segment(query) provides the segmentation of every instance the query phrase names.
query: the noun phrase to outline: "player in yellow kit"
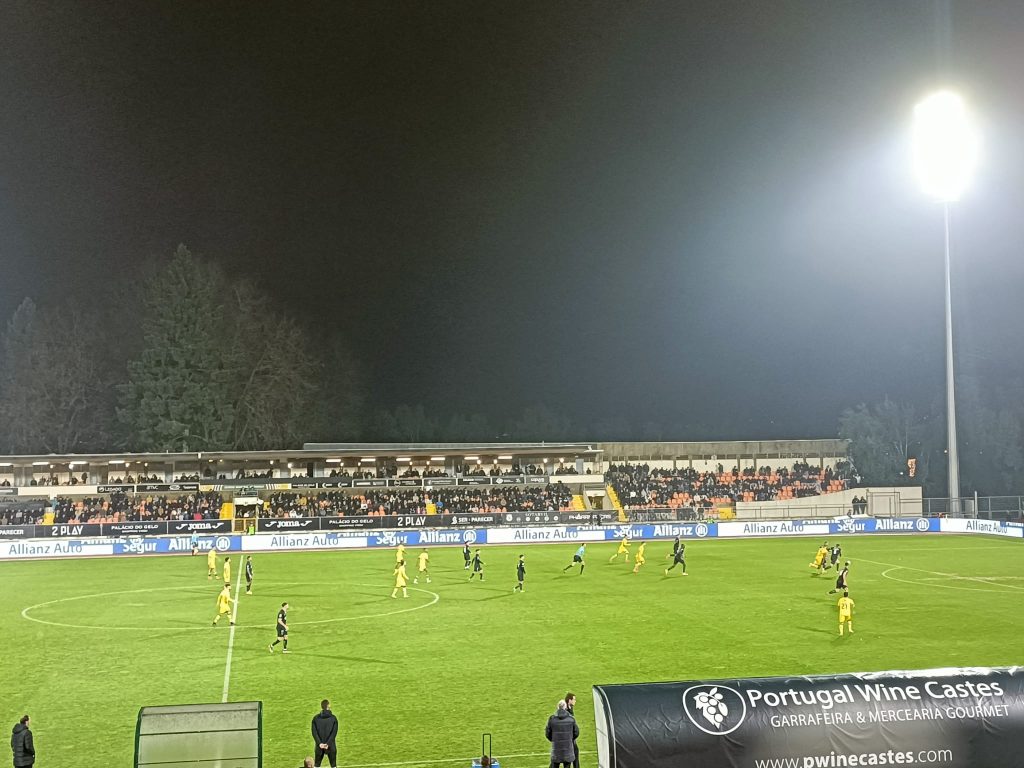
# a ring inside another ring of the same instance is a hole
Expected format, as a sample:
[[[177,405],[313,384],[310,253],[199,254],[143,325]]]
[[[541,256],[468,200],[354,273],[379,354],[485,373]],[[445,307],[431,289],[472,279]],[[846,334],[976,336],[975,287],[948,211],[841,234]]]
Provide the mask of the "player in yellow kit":
[[[414,584],[419,584],[419,575],[424,575],[428,584],[432,581],[429,575],[429,556],[428,552],[425,548],[418,556],[418,571],[417,575],[414,579]]]
[[[844,633],[844,622],[846,622],[849,633],[853,634],[852,623],[852,611],[855,606],[854,602],[849,596],[848,590],[844,590],[843,596],[838,600],[839,620],[839,634],[841,637]]]
[[[404,561],[405,557],[405,553],[406,547],[404,543],[400,543],[396,550],[396,563]]]
[[[826,565],[828,553],[827,541],[818,549],[813,562],[809,564],[809,567],[816,569],[819,574],[823,573]]]
[[[217,551],[216,547],[212,547],[208,552],[207,556],[208,572],[208,580],[211,580],[216,574]]]
[[[641,566],[645,564],[645,552],[646,542],[641,541],[635,555],[635,563],[633,571],[634,575],[638,573]]]
[[[217,598],[217,613],[213,621],[213,626],[217,625],[221,617],[226,614],[230,614],[232,605],[234,601],[230,596],[230,584],[226,582],[223,588]],[[231,620],[229,624],[234,625],[235,621]]]
[[[404,560],[399,560],[393,573],[395,577],[395,585],[391,597],[396,599],[398,590],[401,589],[403,593],[403,597],[408,597],[407,588],[407,577]]]
[[[619,555],[625,555],[625,560],[628,564],[629,558],[629,552],[630,542],[627,536],[623,536],[620,542],[616,553],[610,558],[609,563],[611,563],[615,561]]]
[[[229,583],[231,579],[231,564],[230,557],[225,557],[223,567],[223,579],[225,583]]]

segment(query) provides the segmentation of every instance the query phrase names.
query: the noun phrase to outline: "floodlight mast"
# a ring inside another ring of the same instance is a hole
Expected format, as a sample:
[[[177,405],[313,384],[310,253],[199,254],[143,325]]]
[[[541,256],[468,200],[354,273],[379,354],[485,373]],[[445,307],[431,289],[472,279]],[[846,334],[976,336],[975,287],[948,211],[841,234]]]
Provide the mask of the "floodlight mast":
[[[951,511],[958,513],[960,493],[956,424],[950,270],[950,204],[959,199],[969,184],[977,162],[979,146],[978,136],[966,105],[960,96],[947,89],[930,95],[917,104],[914,110],[913,133],[914,162],[922,190],[929,196],[943,204],[945,259],[945,331],[948,483]]]

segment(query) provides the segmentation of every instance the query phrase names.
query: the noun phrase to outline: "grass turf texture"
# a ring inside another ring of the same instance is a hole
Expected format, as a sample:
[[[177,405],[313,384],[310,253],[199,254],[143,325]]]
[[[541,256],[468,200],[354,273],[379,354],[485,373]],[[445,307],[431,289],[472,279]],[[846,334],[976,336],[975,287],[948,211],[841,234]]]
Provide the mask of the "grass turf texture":
[[[591,684],[1021,663],[1021,610],[1024,606],[1024,544],[980,537],[892,535],[839,538],[850,561],[855,635],[839,638],[832,571],[819,578],[809,568],[818,539],[698,541],[687,544],[689,576],[663,576],[670,542],[651,542],[640,575],[621,559],[609,566],[616,544],[588,545],[586,573],[563,572],[576,544],[482,548],[487,581],[468,583],[459,548],[431,548],[433,583],[411,585],[417,549],[409,549],[410,598],[390,599],[394,551],[256,554],[254,596],[240,592],[229,699],[264,701],[264,766],[290,768],[313,750],[308,725],[322,697],[329,697],[341,722],[338,754],[342,765],[441,761],[475,754],[481,731],[494,733],[495,753],[508,768],[537,768],[547,764],[544,720],[567,690],[577,692],[582,751],[595,750]],[[1,662],[5,723],[30,712],[41,764],[93,768],[131,764],[136,713],[141,705],[221,701],[229,633],[227,622],[211,627],[219,581],[207,581],[205,556],[0,563],[5,599],[0,613],[6,643]],[[290,601],[291,654],[268,654],[278,605]],[[526,593],[512,594],[518,553],[527,554]],[[240,575],[242,561],[236,554],[233,573]]]

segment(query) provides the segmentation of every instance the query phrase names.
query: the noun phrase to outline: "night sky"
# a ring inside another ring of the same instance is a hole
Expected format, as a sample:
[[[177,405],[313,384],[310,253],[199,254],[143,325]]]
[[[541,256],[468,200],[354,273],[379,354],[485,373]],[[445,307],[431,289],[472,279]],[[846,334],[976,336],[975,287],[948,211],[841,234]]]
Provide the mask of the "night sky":
[[[410,403],[501,416],[541,401],[586,425],[603,418],[663,423],[673,439],[831,436],[842,407],[884,397],[928,403],[943,393],[942,209],[922,197],[910,173],[908,131],[912,104],[935,85],[956,86],[981,117],[985,154],[976,182],[954,213],[954,310],[961,370],[996,377],[1021,376],[1024,272],[1024,2],[896,2],[554,2],[70,3],[11,0],[0,5],[0,317],[6,319],[25,295],[46,302],[94,302],[104,281],[153,254],[169,254],[179,242],[255,278],[303,323],[340,329],[366,367],[376,406]]]

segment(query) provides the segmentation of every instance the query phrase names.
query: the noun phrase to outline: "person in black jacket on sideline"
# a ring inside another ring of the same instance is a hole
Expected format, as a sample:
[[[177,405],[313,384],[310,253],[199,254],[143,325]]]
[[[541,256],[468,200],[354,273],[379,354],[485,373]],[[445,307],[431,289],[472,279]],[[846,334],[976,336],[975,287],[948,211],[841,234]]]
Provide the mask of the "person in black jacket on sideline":
[[[315,766],[319,768],[326,754],[331,768],[337,768],[337,755],[336,738],[338,731],[338,720],[330,710],[330,701],[326,699],[321,702],[321,712],[312,718],[311,729],[315,745]]]
[[[552,743],[550,767],[555,768],[559,766],[563,768],[569,768],[575,759],[574,743],[579,734],[579,730],[574,718],[568,712],[565,700],[560,700],[557,704],[556,712],[549,717],[545,731],[545,736]]]
[[[575,694],[571,692],[567,692],[565,699],[567,712],[574,718],[574,707],[576,702],[576,698]],[[579,768],[579,748],[577,742],[578,735],[573,741],[574,755],[573,768]]]
[[[29,727],[31,718],[25,714],[12,729],[11,745],[13,756],[13,767],[18,768],[27,768],[33,765],[35,761],[35,752],[32,733]]]

